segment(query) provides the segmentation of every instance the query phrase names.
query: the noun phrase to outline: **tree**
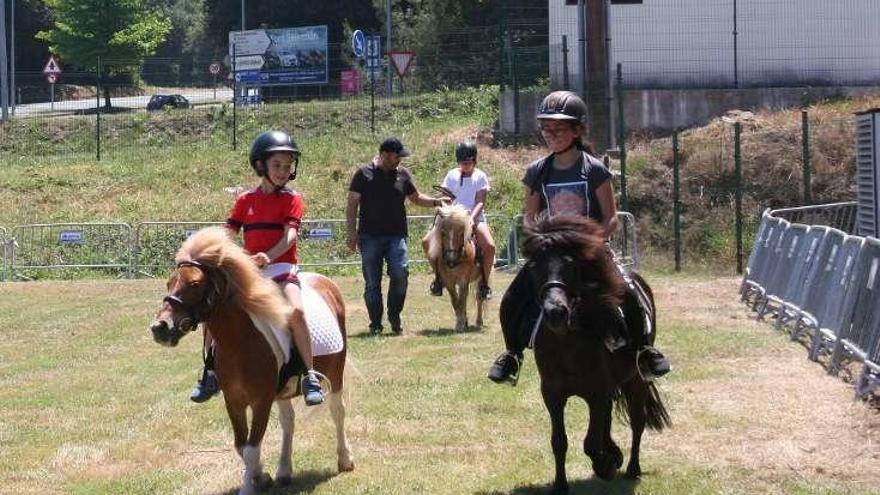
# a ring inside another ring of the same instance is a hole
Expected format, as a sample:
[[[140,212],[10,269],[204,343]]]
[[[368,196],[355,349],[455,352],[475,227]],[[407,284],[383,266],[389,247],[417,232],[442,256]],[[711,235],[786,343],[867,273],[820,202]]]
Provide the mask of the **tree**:
[[[144,0],[46,0],[46,4],[54,11],[54,28],[37,33],[37,37],[49,43],[51,51],[61,57],[66,63],[74,65],[84,70],[95,71],[101,66],[101,82],[104,87],[105,107],[111,107],[109,88],[104,82],[110,80],[132,80],[145,57],[152,55],[171,29],[171,22],[163,18],[157,11],[147,7]]]

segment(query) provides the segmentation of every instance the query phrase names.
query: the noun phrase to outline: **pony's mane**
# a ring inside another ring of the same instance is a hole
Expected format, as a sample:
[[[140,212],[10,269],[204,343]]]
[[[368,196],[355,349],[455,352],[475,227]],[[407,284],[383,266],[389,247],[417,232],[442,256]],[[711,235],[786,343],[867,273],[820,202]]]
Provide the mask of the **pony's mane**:
[[[176,263],[194,261],[218,270],[225,278],[233,297],[243,310],[280,328],[286,327],[291,308],[276,284],[263,276],[260,271],[244,250],[234,242],[226,228],[220,227],[208,227],[198,231],[183,243],[175,258]]]
[[[611,257],[606,255],[606,248],[601,226],[594,220],[578,215],[563,214],[559,215],[550,215],[544,214],[524,224],[524,238],[523,251],[526,257],[530,258],[539,253],[551,250],[561,251],[570,254],[580,261],[594,267],[598,271],[598,275],[606,284],[606,293],[610,303],[620,304],[618,299],[623,295],[623,282],[616,273],[617,269]]]
[[[441,241],[441,232],[444,228],[455,227],[460,227],[464,232],[464,237],[465,241],[471,237],[473,226],[471,220],[470,213],[463,206],[456,204],[439,207],[436,209],[437,223],[438,228],[434,230],[434,234],[430,237],[429,242],[428,257],[431,259],[439,259],[442,250]]]

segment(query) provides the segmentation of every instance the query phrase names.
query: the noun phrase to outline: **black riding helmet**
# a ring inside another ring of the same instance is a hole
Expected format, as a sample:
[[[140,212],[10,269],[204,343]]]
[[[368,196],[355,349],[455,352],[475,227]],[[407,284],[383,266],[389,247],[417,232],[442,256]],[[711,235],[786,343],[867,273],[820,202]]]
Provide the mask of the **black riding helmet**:
[[[457,143],[455,150],[456,161],[458,162],[470,160],[475,160],[477,157],[477,147],[475,143],[468,141]]]
[[[293,169],[288,180],[294,180],[297,174],[298,162],[300,151],[290,135],[281,131],[265,131],[257,136],[254,140],[251,147],[249,155],[249,162],[251,166],[260,177],[266,176],[267,170],[265,161],[271,153],[278,152],[291,152],[293,155]]]
[[[586,123],[587,107],[583,100],[576,93],[569,91],[555,91],[546,96],[541,103],[537,111],[536,119],[541,120],[562,120],[575,121],[583,125]]]

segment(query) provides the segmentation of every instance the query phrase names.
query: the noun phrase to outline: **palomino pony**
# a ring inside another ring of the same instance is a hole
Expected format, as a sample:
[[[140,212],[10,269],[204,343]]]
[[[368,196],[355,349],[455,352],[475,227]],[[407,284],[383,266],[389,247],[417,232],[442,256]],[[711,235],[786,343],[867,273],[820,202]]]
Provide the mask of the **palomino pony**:
[[[299,394],[297,378],[280,380],[280,373],[285,357],[298,352],[290,349],[287,322],[292,310],[276,284],[264,277],[246,253],[235,244],[223,227],[212,227],[198,231],[183,244],[176,256],[177,268],[167,282],[168,292],[151,327],[154,340],[163,345],[175,347],[181,338],[202,323],[215,339],[215,368],[234,433],[234,446],[246,465],[240,494],[250,494],[271,484],[271,478],[263,472],[260,459],[262,442],[273,402],[277,403],[282,431],[281,453],[275,479],[282,484],[290,483],[292,475],[291,453],[294,425],[294,411],[291,398]],[[312,314],[323,312],[325,321],[335,324],[340,351],[325,355],[315,352],[314,368],[328,379],[331,389],[327,400],[336,427],[338,464],[339,471],[351,471],[354,466],[344,427],[345,407],[343,395],[343,376],[347,349],[345,329],[345,312],[343,298],[337,286],[324,276],[300,273],[306,320],[312,330],[313,351],[316,345]],[[247,421],[248,407],[252,416],[249,429]],[[282,330],[278,338],[270,327]],[[282,348],[286,333],[287,349]]]
[[[554,493],[568,493],[568,484],[565,471],[565,460],[568,443],[564,420],[564,408],[569,397],[577,396],[585,400],[589,407],[589,425],[582,449],[591,460],[594,473],[602,479],[611,479],[623,462],[623,454],[611,437],[612,405],[616,401],[623,416],[628,419],[632,434],[632,445],[626,476],[633,479],[640,477],[639,451],[641,438],[645,426],[659,431],[670,424],[669,416],[654,384],[644,379],[644,372],[637,365],[639,347],[654,342],[653,296],[642,278],[634,274],[635,281],[644,292],[650,306],[647,320],[630,291],[624,291],[624,283],[600,233],[601,229],[597,223],[579,216],[560,215],[550,217],[544,216],[525,226],[524,252],[530,260],[526,266],[542,313],[540,330],[535,337],[534,352],[541,379],[541,392],[551,420],[551,444],[555,460]],[[630,345],[611,353],[603,343],[609,327],[625,323],[630,335]],[[644,325],[650,325],[651,330],[645,343]],[[624,314],[617,313],[619,306]]]
[[[467,303],[470,284],[480,279],[482,275],[476,244],[473,238],[473,225],[469,212],[461,205],[449,205],[436,208],[436,223],[428,242],[426,254],[449,294],[456,317],[455,331],[464,331],[468,328]],[[477,311],[476,326],[483,327],[483,301],[476,296]]]

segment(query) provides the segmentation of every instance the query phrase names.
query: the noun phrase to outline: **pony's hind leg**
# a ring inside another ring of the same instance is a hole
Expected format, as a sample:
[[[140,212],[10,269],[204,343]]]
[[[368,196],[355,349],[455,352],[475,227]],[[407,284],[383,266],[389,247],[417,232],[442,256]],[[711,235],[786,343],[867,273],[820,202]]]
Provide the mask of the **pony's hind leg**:
[[[345,418],[346,414],[343,390],[339,390],[329,394],[329,404],[332,417],[336,428],[337,440],[337,445],[338,467],[339,472],[347,472],[354,470],[354,463],[349,442],[348,441],[345,428]]]
[[[281,399],[276,401],[279,413],[279,420],[282,431],[282,437],[281,448],[277,471],[275,476],[276,482],[282,485],[289,485],[292,481],[292,442],[295,425],[295,412],[292,403],[290,399]]]
[[[646,424],[646,414],[645,407],[647,388],[644,382],[636,377],[624,385],[623,390],[627,403],[627,410],[632,438],[630,452],[630,456],[625,475],[629,479],[637,479],[641,477],[640,459],[640,446],[641,440]]]

